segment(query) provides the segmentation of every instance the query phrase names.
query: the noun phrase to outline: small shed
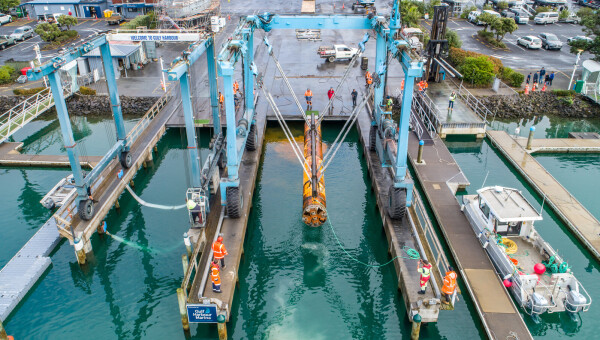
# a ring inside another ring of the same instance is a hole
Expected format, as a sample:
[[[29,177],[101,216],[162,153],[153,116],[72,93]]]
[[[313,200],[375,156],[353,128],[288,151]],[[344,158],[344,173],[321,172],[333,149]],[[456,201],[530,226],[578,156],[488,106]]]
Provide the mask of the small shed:
[[[20,6],[25,8],[32,19],[46,20],[46,17],[58,14],[63,15],[70,15],[80,18],[103,18],[103,11],[108,8],[107,0],[34,0],[21,4]]]
[[[139,43],[133,44],[118,44],[114,42],[109,44],[112,57],[113,66],[115,71],[116,79],[123,77],[127,77],[127,70],[132,69],[133,65],[137,65],[145,62],[145,55],[143,52]],[[97,48],[83,56],[87,61],[87,70],[92,73],[96,68],[102,78],[104,74],[100,50]]]
[[[595,101],[600,103],[600,63],[593,60],[585,60],[582,64],[583,70],[582,75],[582,79],[584,83],[582,92],[587,96]]]

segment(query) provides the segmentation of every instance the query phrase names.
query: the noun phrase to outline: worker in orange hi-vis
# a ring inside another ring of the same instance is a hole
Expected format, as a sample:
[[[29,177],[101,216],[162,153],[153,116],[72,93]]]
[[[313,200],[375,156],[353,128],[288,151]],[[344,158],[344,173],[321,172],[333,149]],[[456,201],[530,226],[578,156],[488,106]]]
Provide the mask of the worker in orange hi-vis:
[[[417,90],[422,93],[423,91],[423,85],[422,81],[421,81],[417,83]]]
[[[220,271],[217,260],[215,258],[211,264],[211,278],[213,290],[213,292],[217,293],[221,293],[221,286]]]
[[[236,81],[238,80],[234,81],[233,86],[234,95],[235,93],[236,95],[239,90],[239,83]]]
[[[218,97],[219,104],[221,112],[223,110],[224,98],[224,97],[221,92],[219,92]]]
[[[312,92],[308,87],[304,94],[307,103],[307,107],[312,107],[312,96],[313,96]]]
[[[441,301],[443,302],[441,303],[448,304],[452,301],[452,297],[456,288],[456,283],[457,275],[452,266],[449,266],[443,281],[442,293],[444,294],[445,300]]]
[[[226,268],[224,258],[228,253],[223,243],[223,238],[222,236],[218,236],[217,240],[214,242],[212,246],[213,254],[215,260],[220,260],[221,262],[221,266],[224,270],[225,266]]]
[[[405,82],[404,78],[401,82],[400,88],[402,92],[403,91],[404,91]]]
[[[426,92],[428,88],[428,82],[425,80],[423,80],[423,92]]]

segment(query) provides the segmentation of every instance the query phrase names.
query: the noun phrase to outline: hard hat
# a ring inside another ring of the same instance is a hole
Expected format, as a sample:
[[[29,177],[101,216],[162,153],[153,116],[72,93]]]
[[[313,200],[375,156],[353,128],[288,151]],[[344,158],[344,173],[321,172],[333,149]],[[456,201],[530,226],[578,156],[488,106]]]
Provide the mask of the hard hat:
[[[222,242],[223,241],[223,237],[222,236],[218,236],[217,240],[218,242]]]
[[[196,207],[196,203],[192,200],[191,199],[187,201],[187,208],[191,210],[192,209]]]

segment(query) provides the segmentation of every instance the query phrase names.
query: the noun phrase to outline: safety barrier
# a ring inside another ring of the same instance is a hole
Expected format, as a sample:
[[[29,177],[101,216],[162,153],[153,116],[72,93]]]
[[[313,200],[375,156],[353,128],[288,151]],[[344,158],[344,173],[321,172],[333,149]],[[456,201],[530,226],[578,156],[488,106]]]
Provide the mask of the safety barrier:
[[[457,88],[457,94],[462,101],[477,114],[479,118],[480,118],[487,124],[489,123],[487,119],[489,117],[493,117],[496,115],[493,113],[467,89],[463,85],[461,81],[458,85],[452,77],[451,80]]]
[[[161,96],[158,100],[146,113],[130,131],[127,135],[126,140],[126,146],[130,147],[138,136],[143,132],[153,119],[162,109],[167,103],[170,98],[171,92],[170,88],[166,93]]]

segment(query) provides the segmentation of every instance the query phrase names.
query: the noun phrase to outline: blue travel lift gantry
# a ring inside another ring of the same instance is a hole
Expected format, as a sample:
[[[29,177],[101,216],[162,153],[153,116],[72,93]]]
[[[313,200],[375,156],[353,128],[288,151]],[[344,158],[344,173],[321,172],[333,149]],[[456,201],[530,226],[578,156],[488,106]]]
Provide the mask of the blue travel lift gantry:
[[[61,130],[63,140],[67,152],[75,183],[75,187],[77,192],[76,203],[78,214],[82,220],[90,220],[94,214],[94,204],[92,198],[91,186],[115,156],[118,156],[121,164],[126,169],[132,166],[132,158],[129,151],[121,106],[119,98],[110,48],[106,35],[101,35],[90,40],[77,47],[70,47],[67,52],[54,58],[38,67],[28,70],[27,75],[30,80],[38,80],[47,75],[49,81]],[[104,71],[107,82],[109,94],[116,131],[117,141],[92,170],[84,178],[79,159],[79,152],[76,146],[63,92],[63,88],[58,72],[62,66],[74,60],[95,49],[100,48]],[[74,240],[76,240],[73,230],[72,231]]]
[[[187,50],[183,51],[182,56],[175,59],[168,70],[164,70],[168,75],[169,81],[179,81],[180,85],[183,112],[186,129],[188,153],[190,160],[192,188],[187,189],[186,198],[195,201],[200,207],[200,226],[204,226],[206,222],[206,214],[209,210],[208,192],[216,190],[219,183],[212,180],[224,163],[224,142],[219,113],[217,78],[216,71],[214,36],[207,35],[199,41],[190,45]],[[192,65],[204,54],[206,54],[209,81],[210,103],[213,120],[214,133],[211,140],[210,147],[211,151],[201,170],[196,135],[194,113],[191,98],[190,76],[189,72]],[[192,227],[197,226],[190,214],[190,220]]]
[[[240,24],[229,41],[222,49],[218,57],[218,71],[224,82],[225,104],[227,126],[232,128],[227,128],[227,155],[228,177],[221,180],[221,194],[222,204],[226,205],[229,217],[238,217],[243,204],[240,193],[238,172],[244,145],[255,145],[256,133],[254,125],[254,88],[256,68],[253,62],[253,35],[255,29],[261,29],[268,33],[271,29],[373,29],[377,35],[375,67],[375,82],[373,120],[370,135],[371,149],[377,151],[384,167],[392,167],[394,175],[394,184],[390,188],[390,217],[398,219],[403,219],[406,207],[412,205],[412,196],[413,182],[406,178],[409,122],[414,83],[415,78],[422,76],[423,64],[421,60],[413,61],[408,53],[408,43],[403,40],[394,40],[394,35],[400,27],[399,3],[395,0],[389,27],[384,17],[372,15],[365,16],[349,15],[278,15],[270,13],[249,16],[242,18]],[[388,53],[399,61],[405,74],[405,91],[403,92],[401,114],[398,126],[391,118],[391,113],[382,109]],[[236,123],[233,87],[233,76],[236,62],[243,57],[246,109],[242,118]],[[396,141],[397,149],[391,149],[385,141],[390,139]]]

